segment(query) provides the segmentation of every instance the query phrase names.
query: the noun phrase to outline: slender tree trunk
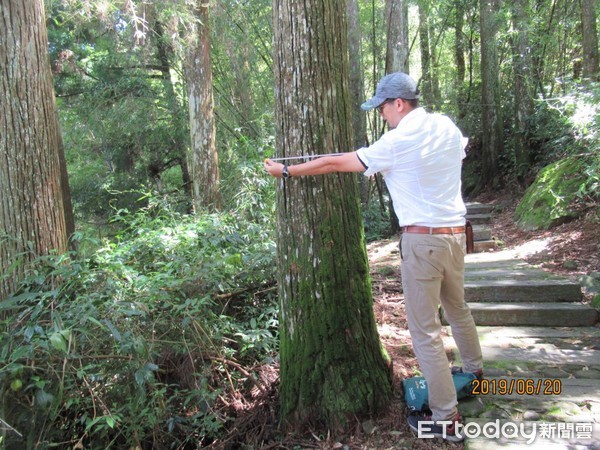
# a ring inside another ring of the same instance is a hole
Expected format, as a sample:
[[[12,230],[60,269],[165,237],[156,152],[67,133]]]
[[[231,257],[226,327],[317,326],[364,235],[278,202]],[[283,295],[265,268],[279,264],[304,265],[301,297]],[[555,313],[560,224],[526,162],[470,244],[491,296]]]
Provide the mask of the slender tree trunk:
[[[409,57],[410,51],[408,39],[408,4],[403,0],[386,0],[385,7],[385,21],[387,33],[386,66],[385,70],[386,74],[401,71],[405,73],[409,73]],[[387,190],[387,186],[383,182],[383,188],[388,199],[387,206],[385,202],[381,203],[381,208],[389,210],[390,233],[397,234],[400,229],[399,223],[391,199]],[[375,183],[381,182],[381,177],[378,173],[375,177]],[[380,202],[383,198],[384,197],[380,197]]]
[[[366,117],[360,107],[365,98],[364,73],[364,68],[361,43],[362,39],[362,34],[360,26],[358,0],[347,0],[348,31],[349,74],[350,98],[350,111],[352,118],[353,140],[353,148],[357,149],[364,146],[368,145],[368,141],[366,127]],[[359,180],[360,196],[363,203],[368,203],[369,187],[369,179],[362,176]]]
[[[48,56],[48,40],[42,1],[3,0],[2,7],[0,33],[0,145],[0,259],[0,300],[4,299],[15,290],[25,273],[27,262],[36,257],[54,252],[61,253],[67,250],[68,238],[73,231],[73,220],[63,147],[53,89],[50,62]]]
[[[482,162],[480,184],[480,189],[484,186],[493,187],[499,184],[498,159],[503,150],[503,130],[501,108],[501,100],[499,82],[499,68],[496,49],[497,29],[498,0],[480,0],[481,60],[482,92]]]
[[[350,102],[354,143],[353,148],[359,148],[367,145],[366,128],[366,119],[365,114],[361,111],[360,106],[364,101],[365,97],[364,76],[364,69],[361,44],[362,36],[359,19],[358,0],[347,0],[348,34],[349,72]]]
[[[466,74],[466,67],[465,56],[466,50],[464,26],[464,5],[462,0],[455,0],[454,4],[455,8],[455,20],[454,27],[455,31],[454,50],[456,73],[457,104],[458,118],[461,119],[466,116],[466,101],[465,94],[466,90],[464,85]]]
[[[250,88],[251,84],[251,77],[249,61],[248,50],[251,44],[247,42],[240,43],[240,42],[231,38],[231,36],[226,35],[223,38],[226,51],[229,58],[232,62],[232,66],[234,81],[232,88],[232,96],[235,109],[239,110],[240,118],[240,125],[244,131],[243,134],[255,140],[258,136],[257,129],[252,126],[253,116],[252,108],[255,103],[251,96],[252,92]]]
[[[216,133],[214,115],[214,103],[212,87],[212,71],[210,54],[208,0],[196,0],[194,10],[197,21],[193,28],[192,40],[189,46],[185,64],[185,72],[188,85],[191,145],[188,162],[192,179],[193,204],[196,211],[207,210],[220,210],[222,202],[219,185],[218,155],[216,148]]]
[[[431,52],[430,33],[431,29],[428,9],[423,4],[419,4],[419,38],[421,50],[421,65],[422,71],[421,90],[425,103],[433,110],[439,110],[438,88],[436,87],[437,81],[435,73],[435,57]]]
[[[160,63],[161,80],[164,88],[174,129],[178,131],[172,140],[172,144],[168,150],[169,154],[169,159],[176,159],[182,171],[182,181],[183,187],[191,201],[192,197],[192,187],[186,155],[186,149],[189,145],[187,140],[183,133],[187,129],[184,125],[184,120],[182,110],[182,102],[175,89],[171,74],[172,66],[170,55],[174,54],[174,50],[169,42],[169,38],[165,35],[162,23],[158,20],[154,21],[154,30],[156,35],[157,57]],[[164,163],[161,161],[156,163],[162,170]],[[155,6],[156,5],[150,5],[152,13]],[[160,178],[161,172],[156,175]]]
[[[295,178],[278,181],[278,253],[281,343],[280,350],[280,409],[283,422],[298,427],[310,424],[324,424],[336,430],[347,425],[357,415],[375,412],[387,404],[391,393],[389,373],[377,333],[372,307],[372,298],[355,174],[332,174],[324,176]],[[352,146],[351,119],[349,104],[347,59],[339,56],[347,53],[345,10],[345,2],[341,0],[309,0],[302,2],[291,0],[273,0],[276,106],[277,154],[288,156],[346,151]]]
[[[526,173],[529,171],[531,160],[526,136],[528,120],[534,112],[533,91],[531,84],[533,77],[528,28],[530,20],[529,13],[529,0],[514,0],[512,7],[512,20],[515,31],[512,40],[513,56],[515,101],[514,108],[515,113],[514,122],[515,139],[514,137],[516,172],[517,179],[522,182]]]
[[[386,64],[386,74],[401,71],[405,73],[409,73],[409,48],[408,25],[408,6],[405,0],[386,0],[386,9],[387,41]]]
[[[599,81],[599,62],[598,39],[596,9],[596,0],[581,0],[582,20],[583,52],[583,78],[593,81]]]

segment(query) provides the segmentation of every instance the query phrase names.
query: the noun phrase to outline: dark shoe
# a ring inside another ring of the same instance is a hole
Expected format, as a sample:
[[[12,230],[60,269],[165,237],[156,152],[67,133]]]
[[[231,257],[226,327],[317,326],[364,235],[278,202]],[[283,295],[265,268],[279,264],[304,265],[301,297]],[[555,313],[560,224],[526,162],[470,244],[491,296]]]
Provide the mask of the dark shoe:
[[[461,373],[468,373],[468,372],[464,372],[462,367],[458,366],[452,366],[451,369],[451,374],[453,375]],[[478,370],[474,372],[470,372],[474,374],[480,382],[483,378],[483,369],[478,369]]]
[[[458,433],[457,427],[460,423],[460,415],[457,413],[453,420],[433,422],[431,415],[410,415],[408,418],[408,426],[416,433],[418,438],[431,438],[435,437],[443,439],[450,442],[461,442],[464,440],[464,436]]]

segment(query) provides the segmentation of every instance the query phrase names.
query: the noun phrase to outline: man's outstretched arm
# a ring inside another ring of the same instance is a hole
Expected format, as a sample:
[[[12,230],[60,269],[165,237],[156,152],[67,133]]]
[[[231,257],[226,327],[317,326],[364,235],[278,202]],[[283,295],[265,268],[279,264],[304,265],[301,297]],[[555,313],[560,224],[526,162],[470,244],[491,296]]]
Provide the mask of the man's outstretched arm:
[[[287,166],[288,170],[289,176],[294,177],[312,175],[318,175],[336,172],[364,172],[366,168],[358,157],[356,152],[341,153],[339,156],[316,157],[314,160],[299,164]],[[273,176],[278,178],[282,177],[282,172],[284,165],[267,159],[263,167]]]

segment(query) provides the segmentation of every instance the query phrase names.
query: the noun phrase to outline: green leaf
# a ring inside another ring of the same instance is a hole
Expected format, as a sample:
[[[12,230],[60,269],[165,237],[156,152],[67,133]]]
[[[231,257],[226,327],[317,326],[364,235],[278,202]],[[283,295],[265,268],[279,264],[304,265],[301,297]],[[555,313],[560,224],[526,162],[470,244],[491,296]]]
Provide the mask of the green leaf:
[[[56,331],[50,335],[49,340],[53,347],[58,350],[62,351],[66,353],[67,351],[67,342],[64,337],[62,333],[60,331]]]
[[[10,297],[6,300],[0,302],[0,311],[10,310],[14,309],[23,308],[27,306],[26,304],[18,304],[19,302],[28,300],[36,298],[39,295],[36,293],[28,292],[14,297]]]

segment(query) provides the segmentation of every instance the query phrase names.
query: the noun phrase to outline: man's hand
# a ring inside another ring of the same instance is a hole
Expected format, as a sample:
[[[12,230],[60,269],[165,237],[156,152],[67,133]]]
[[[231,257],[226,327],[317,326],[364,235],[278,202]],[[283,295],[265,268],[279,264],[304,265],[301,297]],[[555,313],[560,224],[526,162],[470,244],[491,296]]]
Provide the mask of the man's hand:
[[[281,178],[282,176],[282,171],[284,166],[283,164],[272,161],[269,159],[265,159],[264,166],[265,170],[272,176],[276,177],[277,178]]]

